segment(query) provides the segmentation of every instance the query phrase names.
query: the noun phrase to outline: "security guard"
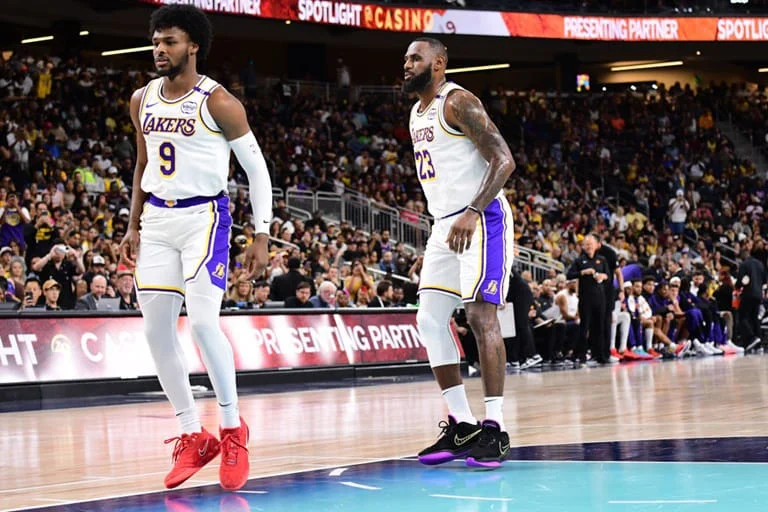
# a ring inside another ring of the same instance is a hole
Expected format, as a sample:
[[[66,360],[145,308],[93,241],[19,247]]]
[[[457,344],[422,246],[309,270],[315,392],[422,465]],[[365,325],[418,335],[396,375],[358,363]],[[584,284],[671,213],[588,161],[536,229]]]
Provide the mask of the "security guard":
[[[574,355],[578,363],[586,362],[586,350],[588,341],[594,359],[601,364],[607,363],[603,350],[606,308],[605,302],[606,296],[604,284],[609,278],[610,272],[605,257],[596,253],[599,243],[596,235],[591,234],[584,237],[581,254],[577,257],[568,271],[567,275],[569,279],[579,278],[579,314],[581,320],[579,338]]]

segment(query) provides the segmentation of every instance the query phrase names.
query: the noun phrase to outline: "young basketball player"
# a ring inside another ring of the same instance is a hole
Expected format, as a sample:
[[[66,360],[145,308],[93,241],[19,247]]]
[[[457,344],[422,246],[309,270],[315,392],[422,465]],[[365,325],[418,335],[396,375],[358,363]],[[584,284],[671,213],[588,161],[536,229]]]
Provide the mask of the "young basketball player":
[[[506,355],[496,310],[505,301],[513,255],[512,213],[501,189],[515,167],[510,149],[476,97],[456,84],[446,81],[447,50],[441,42],[431,38],[418,38],[411,43],[405,56],[403,90],[419,97],[410,114],[410,126],[417,174],[427,199],[429,212],[436,218],[426,249],[419,287],[420,300],[417,321],[434,373],[450,412],[447,422],[441,422],[442,435],[437,442],[420,453],[419,460],[425,464],[439,464],[466,455],[468,466],[497,468],[509,453],[509,438],[504,425],[502,410]],[[460,299],[464,302],[469,324],[477,340],[485,398],[485,420],[479,425],[470,409],[459,370],[459,354],[450,334],[449,320]]]
[[[231,150],[248,175],[256,236],[245,256],[250,278],[259,275],[267,265],[268,229],[272,205],[270,177],[263,157],[240,102],[210,78],[197,72],[198,63],[206,59],[212,39],[212,26],[203,12],[189,5],[169,5],[156,10],[151,16],[150,27],[157,78],[133,94],[130,105],[132,119],[137,131],[137,155],[129,226],[120,249],[123,259],[134,266],[138,298],[145,321],[145,332],[161,383],[180,422],[181,435],[174,439],[173,467],[164,480],[168,488],[179,486],[221,452],[220,481],[224,489],[238,489],[246,483],[249,470],[247,425],[239,415],[234,362],[231,347],[219,325],[220,304],[226,287],[231,219],[228,208],[227,177]],[[185,357],[177,338],[176,325],[182,302],[186,301],[189,324],[216,393],[221,420],[219,440],[202,427],[191,393]]]

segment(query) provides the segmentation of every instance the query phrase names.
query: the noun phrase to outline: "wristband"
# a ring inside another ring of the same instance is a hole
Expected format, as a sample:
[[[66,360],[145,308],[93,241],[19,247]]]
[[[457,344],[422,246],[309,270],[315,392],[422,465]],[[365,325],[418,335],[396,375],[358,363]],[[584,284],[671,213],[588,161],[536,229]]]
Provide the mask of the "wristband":
[[[479,209],[472,205],[468,205],[466,209],[470,211],[472,211],[479,215],[481,215],[481,211]]]

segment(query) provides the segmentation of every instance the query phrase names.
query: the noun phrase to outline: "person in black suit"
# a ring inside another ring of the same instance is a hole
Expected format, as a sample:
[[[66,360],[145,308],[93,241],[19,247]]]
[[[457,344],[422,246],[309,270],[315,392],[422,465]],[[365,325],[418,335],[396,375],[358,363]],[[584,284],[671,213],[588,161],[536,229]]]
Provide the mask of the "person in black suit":
[[[765,257],[765,250],[762,244],[756,243],[751,252],[750,256],[744,259],[740,265],[738,271],[736,286],[741,289],[740,302],[738,313],[739,333],[746,350],[751,350],[761,343],[759,321],[759,308],[763,293],[762,288],[768,281],[765,267],[762,261]]]
[[[105,277],[97,274],[93,278],[90,287],[90,292],[79,299],[76,304],[75,309],[78,310],[97,310],[97,302],[106,294],[107,288],[107,282]]]
[[[391,307],[393,296],[393,287],[391,282],[387,280],[382,280],[377,286],[376,295],[368,304],[368,308],[380,308]]]
[[[312,308],[315,306],[310,302],[311,290],[310,282],[302,281],[297,286],[294,295],[286,299],[284,304],[285,308],[292,308],[296,309],[307,308]]]
[[[271,290],[270,299],[274,301],[285,301],[291,297],[295,297],[298,284],[304,281],[309,283],[309,279],[300,272],[301,262],[299,258],[293,257],[289,259],[287,264],[288,272],[282,275],[275,277],[271,286]],[[310,282],[310,292],[312,289],[312,285]]]

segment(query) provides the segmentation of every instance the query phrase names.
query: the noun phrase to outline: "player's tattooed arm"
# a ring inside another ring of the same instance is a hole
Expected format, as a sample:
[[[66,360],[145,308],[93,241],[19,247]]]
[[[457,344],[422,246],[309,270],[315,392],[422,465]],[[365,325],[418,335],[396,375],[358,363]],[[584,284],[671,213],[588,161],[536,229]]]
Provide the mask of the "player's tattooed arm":
[[[468,91],[458,89],[451,92],[446,100],[445,111],[446,120],[450,126],[458,129],[472,141],[480,153],[489,163],[489,167],[478,192],[471,202],[471,206],[481,211],[485,209],[500,191],[515,168],[515,163],[509,147],[496,126],[488,115],[479,99]]]

